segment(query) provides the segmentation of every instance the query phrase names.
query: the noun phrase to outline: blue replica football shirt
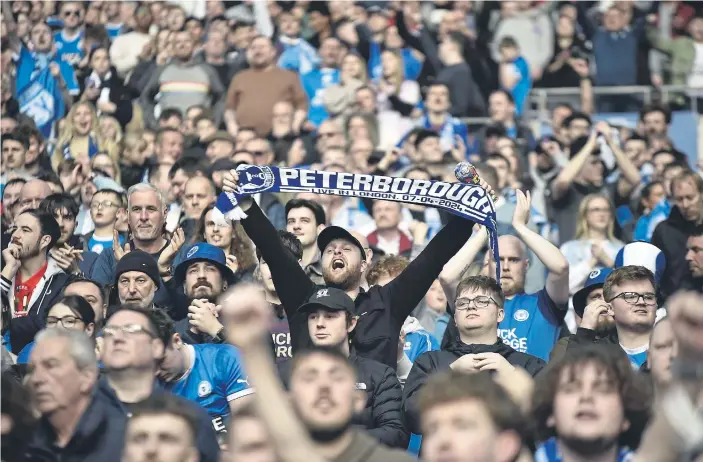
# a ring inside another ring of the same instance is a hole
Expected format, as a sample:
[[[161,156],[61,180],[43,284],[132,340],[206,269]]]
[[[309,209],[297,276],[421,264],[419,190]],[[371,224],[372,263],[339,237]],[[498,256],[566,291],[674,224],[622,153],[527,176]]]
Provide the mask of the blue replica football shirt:
[[[308,118],[314,125],[318,126],[329,117],[324,104],[324,94],[327,88],[335,84],[339,84],[340,72],[338,69],[326,69],[315,69],[301,77],[302,86],[308,97],[309,105],[309,111]]]
[[[190,367],[179,380],[166,384],[165,388],[173,393],[195,402],[205,408],[212,420],[213,426],[216,432],[225,432],[225,422],[230,413],[229,402],[251,394],[254,390],[250,388],[245,374],[241,366],[241,361],[238,350],[230,345],[208,344],[185,345],[191,352],[194,359]]]
[[[561,326],[567,309],[560,309],[550,298],[545,288],[534,294],[519,294],[504,302],[504,320],[498,324],[498,336],[508,345],[518,351],[532,355],[548,361],[550,352],[558,340]]]
[[[72,38],[67,38],[63,31],[59,31],[54,34],[54,41],[56,49],[56,56],[65,65],[61,67],[61,73],[68,87],[71,94],[77,94],[79,90],[78,86],[73,84],[76,80],[74,66],[77,66],[84,56],[81,48],[83,39],[83,33],[82,31]]]

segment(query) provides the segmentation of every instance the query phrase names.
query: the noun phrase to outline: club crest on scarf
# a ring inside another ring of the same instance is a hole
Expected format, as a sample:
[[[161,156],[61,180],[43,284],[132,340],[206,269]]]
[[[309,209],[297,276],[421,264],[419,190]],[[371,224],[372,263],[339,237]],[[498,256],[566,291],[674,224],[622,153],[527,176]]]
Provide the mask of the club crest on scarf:
[[[264,166],[241,165],[237,169],[240,176],[243,176],[246,181],[240,183],[241,192],[248,194],[254,194],[268,190],[275,184],[275,177],[270,167]]]
[[[309,193],[365,198],[417,204],[437,208],[485,226],[489,235],[489,241],[496,267],[496,279],[500,282],[500,271],[497,241],[495,208],[492,199],[480,185],[480,179],[475,168],[467,162],[461,162],[454,171],[459,183],[341,172],[330,172],[269,166],[240,165],[237,169],[239,176],[238,192],[232,193],[221,193],[216,203],[216,219],[240,220],[247,217],[238,205],[240,197],[266,191],[270,192]]]

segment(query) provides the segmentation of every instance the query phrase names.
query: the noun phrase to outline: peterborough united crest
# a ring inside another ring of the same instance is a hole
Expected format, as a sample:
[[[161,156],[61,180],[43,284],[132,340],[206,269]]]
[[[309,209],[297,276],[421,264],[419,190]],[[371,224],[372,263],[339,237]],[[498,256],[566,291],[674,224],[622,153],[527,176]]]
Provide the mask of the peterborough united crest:
[[[275,182],[275,177],[272,171],[269,167],[265,166],[242,165],[237,168],[239,175],[239,186],[244,193],[253,194],[265,191],[271,188]]]

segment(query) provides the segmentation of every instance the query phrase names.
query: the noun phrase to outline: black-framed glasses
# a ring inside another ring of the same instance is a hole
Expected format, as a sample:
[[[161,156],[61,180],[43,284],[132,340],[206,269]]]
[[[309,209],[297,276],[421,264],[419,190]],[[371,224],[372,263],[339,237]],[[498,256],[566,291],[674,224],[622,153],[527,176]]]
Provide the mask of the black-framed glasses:
[[[491,303],[498,304],[492,297],[483,295],[479,295],[473,298],[464,297],[457,299],[455,306],[457,311],[461,311],[468,310],[472,304],[472,302],[477,309],[483,309],[488,307]]]
[[[156,334],[153,333],[146,328],[138,324],[129,324],[121,326],[105,326],[103,329],[103,336],[107,338],[116,336],[118,332],[126,336],[130,336],[138,334],[143,333],[147,335],[152,338],[156,338]]]
[[[80,17],[80,11],[76,10],[68,10],[63,13],[63,16],[67,17],[72,16]]]
[[[640,299],[644,300],[645,305],[655,305],[657,302],[657,298],[655,293],[645,293],[641,294],[636,292],[623,292],[611,298],[611,302],[618,298],[622,298],[627,304],[635,305],[639,303]]]
[[[47,327],[54,327],[60,323],[63,327],[68,328],[73,328],[77,322],[84,322],[81,318],[71,315],[67,315],[62,317],[48,316],[46,321]]]

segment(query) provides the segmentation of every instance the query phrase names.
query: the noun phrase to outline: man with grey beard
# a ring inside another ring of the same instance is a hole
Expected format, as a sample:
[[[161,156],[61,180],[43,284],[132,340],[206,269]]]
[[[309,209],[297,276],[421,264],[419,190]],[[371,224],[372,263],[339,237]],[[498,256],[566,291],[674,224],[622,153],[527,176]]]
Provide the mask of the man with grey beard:
[[[449,259],[456,254],[471,235],[471,223],[453,216],[449,222],[397,278],[383,287],[374,286],[365,291],[360,285],[367,266],[367,250],[349,231],[337,226],[329,226],[319,234],[317,242],[321,255],[321,263],[323,278],[327,286],[343,290],[355,301],[355,310],[353,314],[358,320],[351,348],[357,356],[378,361],[396,370],[397,364],[397,347],[401,328],[406,318],[422,299]],[[307,315],[298,313],[298,308],[324,287],[315,285],[307,276],[297,260],[283,246],[274,227],[251,197],[244,197],[239,205],[248,216],[240,222],[269,266],[276,291],[286,311],[291,330],[303,333],[302,338],[309,338]],[[223,191],[233,193],[238,183],[238,173],[234,169],[223,177]],[[490,186],[482,182],[481,186],[491,192]]]

